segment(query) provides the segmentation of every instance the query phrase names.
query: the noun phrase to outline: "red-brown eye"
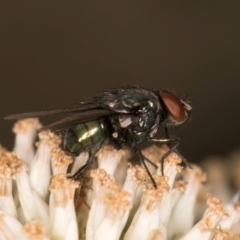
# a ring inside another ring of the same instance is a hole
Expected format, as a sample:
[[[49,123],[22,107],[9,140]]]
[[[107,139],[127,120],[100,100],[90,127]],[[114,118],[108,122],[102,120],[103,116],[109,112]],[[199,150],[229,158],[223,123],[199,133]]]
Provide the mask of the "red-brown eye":
[[[181,101],[177,97],[170,93],[166,92],[161,92],[160,95],[167,109],[171,115],[176,121],[180,122],[184,121],[186,117],[185,112],[184,106],[183,105]]]

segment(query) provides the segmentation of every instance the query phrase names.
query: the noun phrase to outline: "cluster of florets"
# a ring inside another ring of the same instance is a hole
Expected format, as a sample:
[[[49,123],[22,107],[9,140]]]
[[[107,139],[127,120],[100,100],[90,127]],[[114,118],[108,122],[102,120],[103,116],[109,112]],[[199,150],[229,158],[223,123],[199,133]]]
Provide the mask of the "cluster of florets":
[[[37,149],[35,152],[34,143],[40,123],[35,118],[17,122],[14,127],[16,138],[13,153],[0,146],[0,239],[43,240],[67,239],[76,240],[80,239],[95,240],[107,239],[142,240],[179,239],[183,240],[190,239],[198,240],[213,239],[239,239],[239,234],[236,230],[240,220],[240,206],[238,194],[229,204],[223,205],[219,199],[209,194],[203,194],[204,187],[202,183],[207,179],[205,175],[198,166],[183,170],[180,166],[181,158],[174,152],[164,161],[164,176],[162,176],[160,166],[156,169],[148,165],[158,188],[154,187],[145,170],[141,166],[129,164],[129,153],[124,150],[117,150],[110,146],[104,146],[97,154],[97,167],[89,171],[81,182],[74,181],[68,178],[69,174],[73,174],[87,161],[88,153],[83,153],[75,159],[66,155],[59,147],[61,139],[50,131],[41,132],[38,137]],[[165,146],[161,147],[151,146],[142,153],[157,165],[163,154],[169,149]],[[206,199],[207,207],[200,219],[196,219],[196,213],[199,194]],[[69,164],[73,164],[71,172],[67,173]]]

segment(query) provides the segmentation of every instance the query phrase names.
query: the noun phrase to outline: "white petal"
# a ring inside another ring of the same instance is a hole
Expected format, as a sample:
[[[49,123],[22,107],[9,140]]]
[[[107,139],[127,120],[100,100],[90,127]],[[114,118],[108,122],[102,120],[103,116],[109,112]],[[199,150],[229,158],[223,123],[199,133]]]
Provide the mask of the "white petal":
[[[50,181],[51,170],[50,169],[51,151],[55,148],[57,148],[60,143],[60,139],[58,136],[51,132],[47,130],[40,133],[39,134],[40,141],[38,144],[38,148],[35,156],[31,164],[30,173],[30,177],[31,185],[36,192],[46,201],[48,193],[48,188]]]
[[[14,240],[16,239],[23,240],[25,239],[22,233],[22,224],[14,218],[11,216],[0,210],[0,239],[3,240]]]
[[[124,150],[117,150],[111,146],[107,146],[109,145],[102,147],[98,152],[96,156],[97,156],[98,160],[98,167],[101,169],[103,169],[109,174],[113,177],[116,169],[119,163],[123,156],[124,156],[125,152]]]
[[[50,235],[52,240],[63,240],[65,239],[78,240],[78,230],[76,217],[73,198],[74,197],[75,189],[78,187],[79,183],[75,181],[67,179],[65,174],[58,174],[53,177],[51,184],[49,188],[51,192],[50,199],[50,215],[51,213],[50,220]]]
[[[16,135],[15,140],[14,151],[19,158],[25,161],[28,166],[30,166],[30,164],[33,158],[35,153],[34,146],[34,141],[36,137],[37,131],[41,126],[41,125],[38,120],[39,119],[25,119],[23,120],[19,120],[19,121],[15,123],[13,130]]]
[[[42,199],[32,188],[30,184],[29,178],[26,172],[26,169],[23,168],[20,172],[16,174],[16,181],[18,189],[19,194],[19,198],[23,212],[25,219],[25,221],[29,221],[33,219],[38,219],[43,221],[46,226],[48,226],[49,218],[48,211],[48,207],[46,203]]]

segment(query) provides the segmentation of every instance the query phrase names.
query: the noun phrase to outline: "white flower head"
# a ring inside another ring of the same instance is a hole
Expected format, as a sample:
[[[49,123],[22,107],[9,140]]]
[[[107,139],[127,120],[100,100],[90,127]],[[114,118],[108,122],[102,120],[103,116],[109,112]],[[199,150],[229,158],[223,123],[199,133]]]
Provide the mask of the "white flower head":
[[[91,170],[82,175],[80,181],[75,181],[70,178],[71,174],[76,172],[89,159],[89,154],[85,151],[75,158],[70,174],[67,166],[73,162],[72,157],[68,156],[59,146],[61,139],[55,134],[49,131],[44,131],[39,134],[39,141],[36,152],[33,148],[37,130],[40,126],[38,120],[20,120],[15,126],[16,138],[14,149],[16,153],[10,153],[0,145],[0,240],[127,240],[137,239],[142,240],[186,240],[190,239],[199,240],[216,239],[214,240],[238,239],[240,233],[236,233],[240,222],[239,211],[239,194],[225,206],[218,198],[208,194],[208,208],[198,223],[193,226],[194,222],[197,194],[206,177],[200,168],[192,165],[192,169],[183,170],[181,181],[178,173],[183,169],[179,165],[183,159],[173,152],[164,160],[164,176],[162,176],[161,161],[163,155],[169,151],[168,146],[159,147],[153,146],[143,151],[146,158],[154,163],[146,162],[157,186],[153,185],[145,169],[137,165],[127,164],[128,155],[124,149],[117,150],[110,146],[104,145],[97,154],[98,164],[94,164]]]

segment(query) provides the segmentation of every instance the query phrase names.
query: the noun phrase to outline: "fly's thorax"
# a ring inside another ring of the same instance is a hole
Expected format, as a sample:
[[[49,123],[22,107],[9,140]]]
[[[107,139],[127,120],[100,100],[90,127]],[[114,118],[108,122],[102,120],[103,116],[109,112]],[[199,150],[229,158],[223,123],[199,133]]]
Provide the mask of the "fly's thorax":
[[[134,115],[135,114],[129,115],[125,115],[123,114],[111,119],[112,131],[112,137],[120,146],[124,146],[126,145],[131,148],[134,143],[140,143],[155,135],[158,129],[159,121],[159,115],[155,112],[149,111],[147,112],[143,112],[145,113],[140,112]]]
[[[69,128],[66,133],[64,139],[64,146],[65,150],[75,155],[79,155],[80,153],[84,151],[88,151],[101,144],[108,136],[109,128],[108,123],[104,120],[106,119],[98,119],[100,120],[96,120],[83,123],[74,126]]]

